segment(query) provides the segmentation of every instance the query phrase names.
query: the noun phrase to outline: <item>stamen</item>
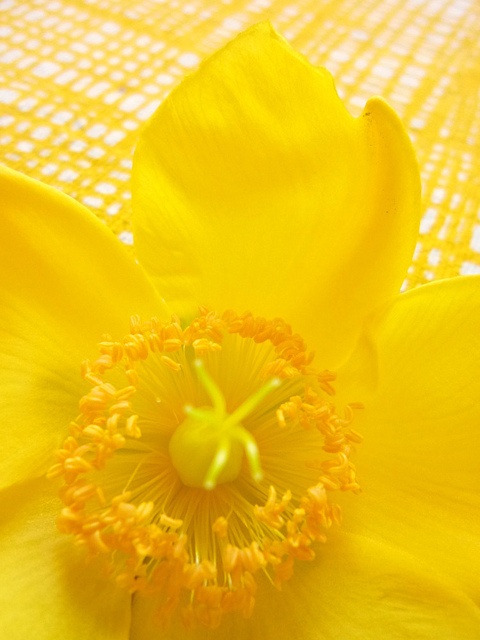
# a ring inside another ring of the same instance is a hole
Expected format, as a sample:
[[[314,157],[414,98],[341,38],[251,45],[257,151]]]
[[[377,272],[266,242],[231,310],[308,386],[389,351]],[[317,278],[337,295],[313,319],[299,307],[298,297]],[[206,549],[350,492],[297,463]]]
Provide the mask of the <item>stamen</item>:
[[[175,612],[179,613],[186,627],[218,627],[223,616],[235,611],[248,618],[255,607],[256,575],[263,573],[278,588],[292,576],[296,562],[312,560],[329,527],[342,521],[340,507],[332,501],[333,491],[360,493],[352,456],[362,437],[350,427],[360,403],[349,403],[339,415],[333,403],[333,372],[315,370],[303,339],[281,319],[268,320],[230,311],[220,315],[202,308],[198,317],[185,329],[175,317],[169,323],[132,317],[130,333],[119,341],[105,335],[99,346],[99,358],[82,366],[82,376],[91,388],[79,402],[79,415],[72,423],[47,477],[63,481],[58,530],[72,536],[75,545],[108,559],[107,571],[121,588],[156,598],[156,618],[167,625]]]

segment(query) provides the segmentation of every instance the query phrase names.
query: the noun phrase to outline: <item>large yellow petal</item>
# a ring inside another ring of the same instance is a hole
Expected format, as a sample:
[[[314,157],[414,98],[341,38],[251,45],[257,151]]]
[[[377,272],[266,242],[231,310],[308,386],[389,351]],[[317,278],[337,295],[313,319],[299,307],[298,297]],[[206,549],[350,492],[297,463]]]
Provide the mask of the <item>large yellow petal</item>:
[[[318,351],[325,366],[334,366],[352,345],[363,318],[378,302],[398,291],[411,257],[418,227],[419,201],[419,175],[411,144],[394,111],[380,99],[369,100],[360,118],[351,117],[338,98],[330,74],[325,69],[315,69],[266,24],[260,24],[246,31],[211,58],[169,96],[147,126],[136,150],[133,174],[133,202],[137,254],[173,308],[186,316],[200,303],[221,310],[229,307],[269,317],[283,316]]]
[[[346,397],[365,400],[366,408],[355,424],[366,437],[358,452],[356,462],[363,494],[349,505],[345,513],[345,526],[354,531],[386,540],[413,555],[453,580],[473,599],[480,603],[480,378],[480,277],[469,277],[440,282],[422,287],[399,297],[375,323],[359,350],[356,363],[340,375],[338,386]],[[373,386],[372,394],[360,389],[367,380]]]
[[[296,638],[303,640],[451,640],[477,640],[480,626],[480,612],[476,606],[447,582],[438,578],[408,555],[381,542],[359,536],[341,534],[333,531],[330,539],[319,551],[317,561],[303,565],[280,593],[268,584],[262,584],[258,592],[257,604],[251,619],[247,620],[237,617],[226,618],[220,629],[187,632],[178,625],[164,631],[155,626],[152,600],[137,598],[133,604],[131,640],[216,640],[223,637],[232,640],[289,640]]]
[[[163,305],[152,286],[118,241],[92,214],[68,197],[20,174],[0,166],[1,231],[0,239],[0,368],[2,427],[0,431],[0,446],[3,453],[0,475],[0,486],[19,480],[26,475],[44,470],[51,453],[65,433],[69,420],[75,418],[82,389],[79,372],[82,360],[96,352],[96,346],[103,333],[109,332],[120,337],[128,332],[129,316],[134,313],[149,315],[164,313]]]
[[[60,506],[49,481],[42,479],[28,481],[3,490],[0,494],[0,565],[1,569],[0,594],[0,637],[10,640],[82,640],[100,638],[104,640],[128,640],[130,620],[130,597],[128,593],[115,587],[105,574],[100,563],[96,561],[87,562],[82,552],[75,548],[73,541],[57,532],[55,522]]]

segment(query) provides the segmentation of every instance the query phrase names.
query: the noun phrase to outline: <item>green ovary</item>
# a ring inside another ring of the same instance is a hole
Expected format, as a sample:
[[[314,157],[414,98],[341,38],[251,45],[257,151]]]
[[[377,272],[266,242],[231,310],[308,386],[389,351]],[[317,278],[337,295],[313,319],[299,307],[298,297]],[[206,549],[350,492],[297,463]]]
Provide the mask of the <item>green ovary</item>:
[[[173,434],[169,443],[169,451],[172,462],[184,485],[211,490],[219,484],[234,481],[241,472],[244,453],[247,458],[253,479],[257,481],[262,480],[262,471],[257,444],[251,433],[242,426],[241,422],[266,396],[270,391],[279,386],[280,382],[277,378],[271,379],[230,414],[226,410],[224,397],[216,384],[206,371],[201,360],[196,360],[195,364],[199,381],[207,392],[212,402],[212,406],[200,408],[185,407],[186,418]]]

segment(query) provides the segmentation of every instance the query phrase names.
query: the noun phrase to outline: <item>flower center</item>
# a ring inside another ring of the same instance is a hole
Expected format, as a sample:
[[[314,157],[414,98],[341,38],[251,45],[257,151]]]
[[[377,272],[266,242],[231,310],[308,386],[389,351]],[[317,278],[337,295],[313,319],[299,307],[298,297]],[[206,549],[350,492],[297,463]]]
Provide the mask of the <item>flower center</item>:
[[[184,421],[174,432],[169,443],[169,451],[172,462],[184,484],[191,487],[202,487],[211,491],[217,484],[234,481],[240,475],[244,450],[249,463],[253,480],[261,481],[263,476],[260,463],[258,447],[251,433],[243,427],[241,423],[269,392],[280,385],[280,378],[274,378],[264,385],[230,414],[226,410],[226,403],[221,391],[207,372],[201,360],[195,360],[198,376],[214,406],[202,408],[185,407],[186,417]]]
[[[100,355],[95,362],[85,362],[81,373],[92,389],[80,399],[80,410],[48,476],[64,480],[59,494],[64,505],[57,522],[61,532],[73,535],[76,544],[106,558],[111,576],[123,587],[155,598],[159,619],[167,623],[175,612],[179,612],[186,626],[218,627],[224,614],[237,610],[247,617],[253,612],[258,573],[266,573],[274,587],[291,577],[295,561],[313,560],[315,543],[326,541],[325,531],[340,520],[340,508],[330,497],[337,491],[360,491],[351,457],[361,438],[351,427],[355,404],[346,405],[340,417],[332,401],[334,374],[316,370],[303,341],[285,322],[226,312],[221,316],[204,309],[188,327],[182,328],[177,318],[168,323],[132,317],[130,333],[119,342],[106,335],[100,344]]]

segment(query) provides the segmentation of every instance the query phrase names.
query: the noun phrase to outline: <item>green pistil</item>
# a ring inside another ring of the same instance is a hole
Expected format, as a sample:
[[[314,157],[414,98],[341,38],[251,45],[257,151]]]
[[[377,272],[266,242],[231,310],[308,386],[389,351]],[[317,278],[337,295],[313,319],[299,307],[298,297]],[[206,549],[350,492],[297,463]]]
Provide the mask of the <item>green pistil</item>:
[[[253,435],[240,424],[261,402],[270,392],[281,384],[280,378],[271,379],[231,413],[227,413],[225,399],[220,389],[207,372],[201,360],[196,360],[194,364],[197,371],[198,379],[207,393],[212,403],[211,407],[185,407],[186,419],[176,430],[170,439],[169,450],[172,462],[184,484],[194,487],[202,487],[210,491],[219,484],[235,480],[240,472],[244,454],[247,458],[253,479],[258,482],[263,477],[258,447]]]

